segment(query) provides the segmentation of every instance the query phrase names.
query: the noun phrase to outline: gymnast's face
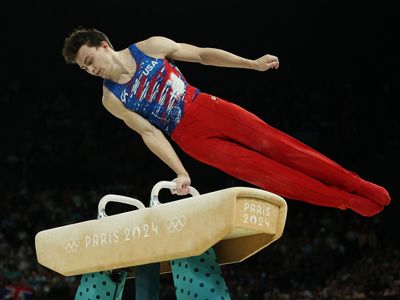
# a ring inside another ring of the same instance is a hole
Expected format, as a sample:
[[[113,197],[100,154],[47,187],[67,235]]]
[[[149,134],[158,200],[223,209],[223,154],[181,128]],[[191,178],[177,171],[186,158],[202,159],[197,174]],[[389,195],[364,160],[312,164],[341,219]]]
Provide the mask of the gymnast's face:
[[[78,51],[76,59],[76,63],[81,67],[79,68],[86,70],[89,74],[100,77],[105,78],[110,72],[112,68],[113,62],[111,54],[112,50],[106,42],[102,42],[101,46],[97,47],[90,47],[84,44]]]

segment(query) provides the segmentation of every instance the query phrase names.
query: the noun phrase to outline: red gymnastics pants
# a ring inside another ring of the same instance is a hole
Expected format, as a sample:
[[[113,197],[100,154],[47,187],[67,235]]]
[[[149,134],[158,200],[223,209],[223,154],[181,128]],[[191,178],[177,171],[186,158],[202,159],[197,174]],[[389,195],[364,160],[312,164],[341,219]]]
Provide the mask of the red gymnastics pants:
[[[387,191],[382,187],[362,179],[356,174],[345,169],[330,159],[296,139],[270,126],[255,115],[232,103],[205,93],[201,93],[190,103],[185,103],[185,109],[184,116],[173,132],[171,137],[184,152],[195,159],[225,172],[239,179],[271,192],[291,199],[304,201],[312,204],[343,209],[349,208],[364,216],[372,216],[381,211],[390,201],[390,197]]]

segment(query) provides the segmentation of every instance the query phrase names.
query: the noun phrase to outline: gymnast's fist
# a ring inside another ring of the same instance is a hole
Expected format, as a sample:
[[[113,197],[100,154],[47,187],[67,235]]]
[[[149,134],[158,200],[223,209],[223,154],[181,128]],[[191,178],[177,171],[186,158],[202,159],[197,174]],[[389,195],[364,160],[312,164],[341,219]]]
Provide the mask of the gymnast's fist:
[[[190,191],[189,187],[191,183],[191,181],[189,175],[185,174],[186,175],[177,175],[179,176],[172,181],[176,183],[176,189],[172,190],[171,189],[172,194],[183,195],[185,195],[189,193]]]
[[[260,71],[265,71],[271,69],[278,69],[279,67],[279,60],[277,56],[267,54],[253,61],[253,69]]]

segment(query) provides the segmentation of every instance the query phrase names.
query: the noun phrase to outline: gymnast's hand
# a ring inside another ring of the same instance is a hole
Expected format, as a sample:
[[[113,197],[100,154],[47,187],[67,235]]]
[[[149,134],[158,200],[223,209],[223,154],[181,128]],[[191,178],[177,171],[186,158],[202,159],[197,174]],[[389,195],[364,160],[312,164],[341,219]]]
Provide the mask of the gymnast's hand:
[[[190,192],[189,187],[191,183],[191,181],[189,175],[185,174],[186,175],[177,175],[179,176],[172,181],[176,183],[176,189],[172,190],[171,191],[172,194],[183,195],[185,195],[189,193]]]
[[[271,69],[278,69],[279,67],[279,58],[273,55],[267,54],[255,60],[254,61],[254,65],[253,69],[256,70],[261,71],[265,71]]]

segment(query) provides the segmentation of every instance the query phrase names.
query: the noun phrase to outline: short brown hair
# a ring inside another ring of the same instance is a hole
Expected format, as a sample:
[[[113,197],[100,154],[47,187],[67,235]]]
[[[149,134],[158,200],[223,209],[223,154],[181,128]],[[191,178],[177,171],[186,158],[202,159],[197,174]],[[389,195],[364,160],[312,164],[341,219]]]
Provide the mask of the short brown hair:
[[[106,41],[113,50],[113,48],[107,36],[102,32],[93,28],[87,29],[82,27],[78,27],[65,39],[64,44],[62,51],[62,54],[66,62],[71,64],[76,62],[76,57],[79,50],[81,46],[86,45],[89,47],[97,47],[101,46],[101,42]]]

